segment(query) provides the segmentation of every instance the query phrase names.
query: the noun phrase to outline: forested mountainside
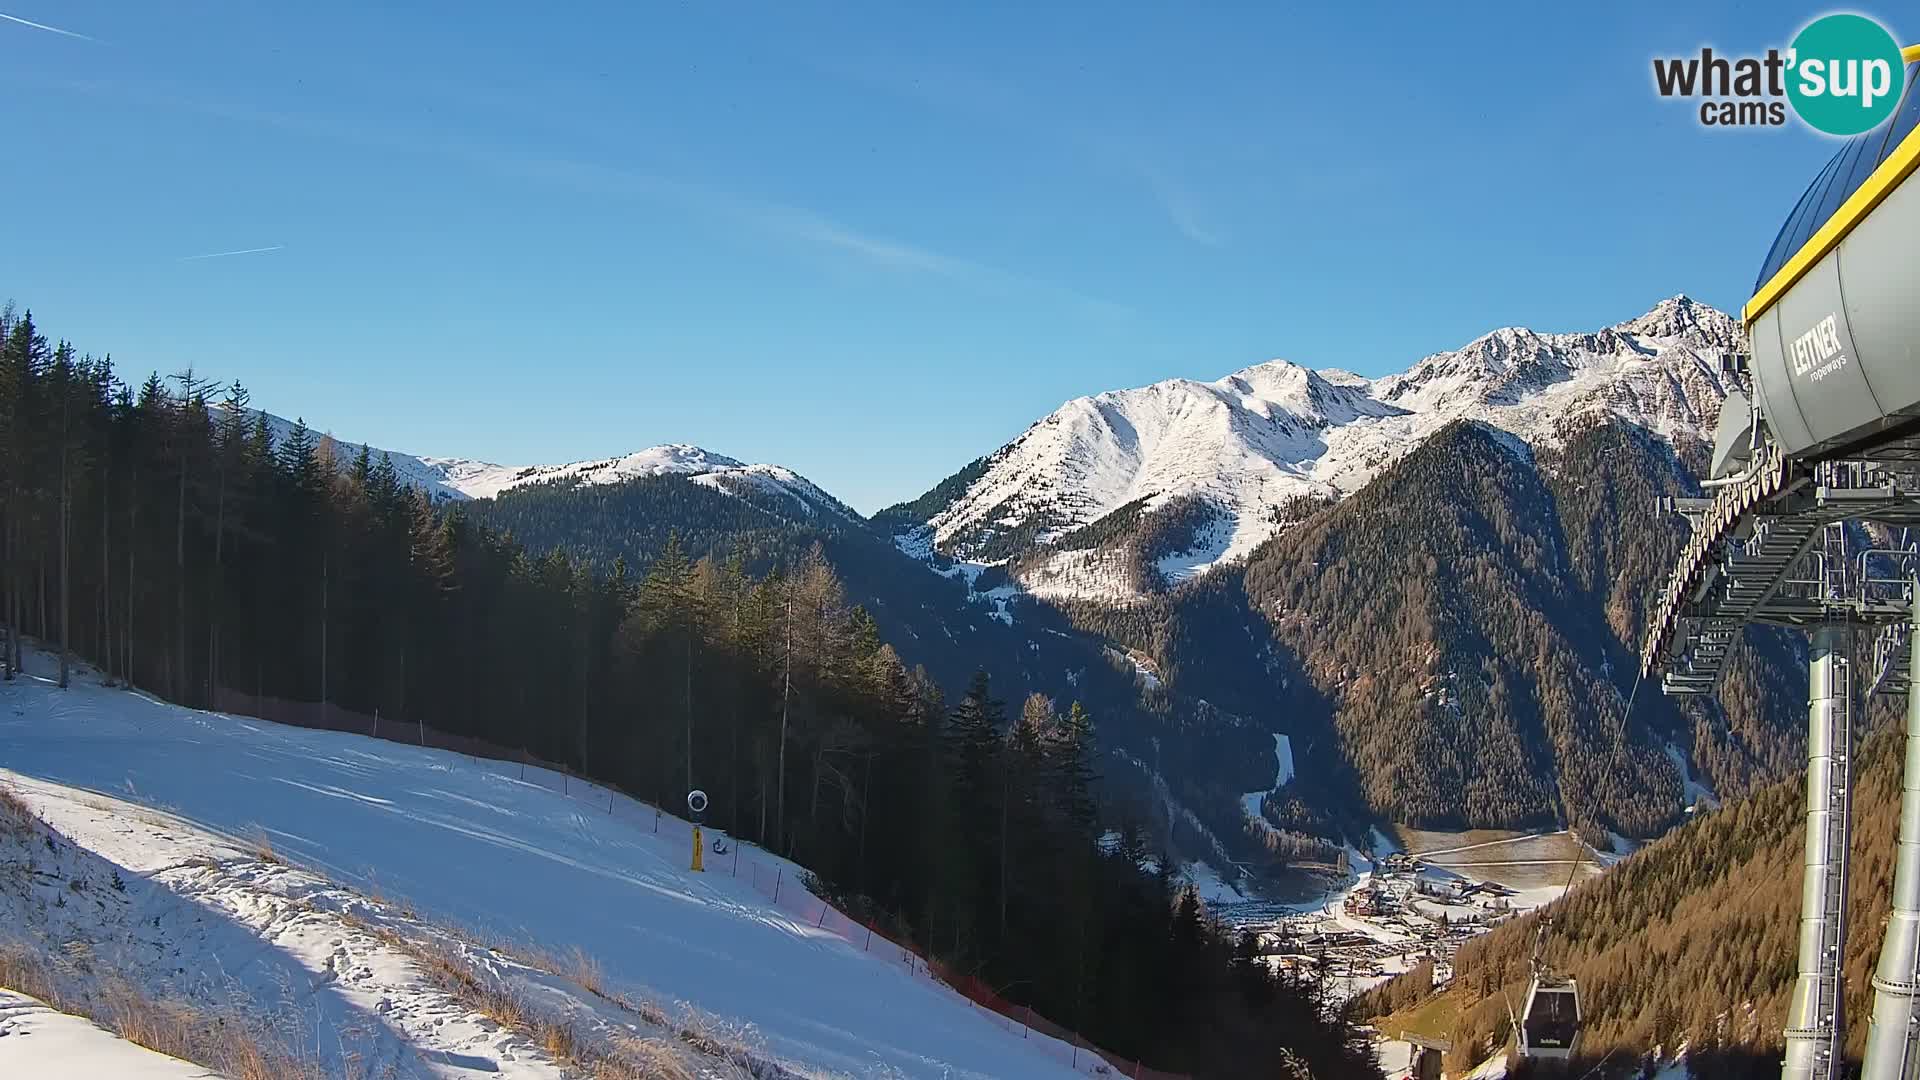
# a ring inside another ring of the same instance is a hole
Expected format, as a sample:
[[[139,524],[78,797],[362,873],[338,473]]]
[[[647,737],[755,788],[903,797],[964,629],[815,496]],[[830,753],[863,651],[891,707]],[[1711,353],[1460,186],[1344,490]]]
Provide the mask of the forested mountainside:
[[[676,528],[696,550],[744,549],[768,565],[816,543],[907,658],[950,685],[973,667],[1056,697],[1097,701],[1125,772],[1151,764],[1209,834],[1182,846],[1191,855],[1218,839],[1231,852],[1274,834],[1243,819],[1241,795],[1268,782],[1250,772],[1267,732],[1288,734],[1299,767],[1293,782],[1260,803],[1289,848],[1307,835],[1361,835],[1375,818],[1438,827],[1577,825],[1601,843],[1606,831],[1653,836],[1677,821],[1694,780],[1728,798],[1791,771],[1800,753],[1798,666],[1786,635],[1754,633],[1717,700],[1681,710],[1654,692],[1626,711],[1644,606],[1684,537],[1684,522],[1654,510],[1657,497],[1698,492],[1691,472],[1705,452],[1696,435],[1719,400],[1712,351],[1732,338],[1727,317],[1679,297],[1622,326],[1583,336],[1501,331],[1379,382],[1270,364],[1213,384],[1171,384],[1088,399],[1089,415],[1067,407],[1008,449],[974,462],[919,500],[883,511],[869,523],[660,476],[627,484],[526,484],[474,510],[534,545],[644,564]],[[1225,543],[1215,495],[1201,489],[1141,494],[1072,529],[1042,513],[942,542],[1001,564],[948,564],[933,547],[954,502],[997,476],[1034,498],[1065,483],[1028,450],[1044,442],[1094,486],[1060,495],[1093,498],[1116,461],[1164,472],[1167,450],[1083,433],[1092,416],[1114,432],[1156,417],[1162,441],[1219,447],[1202,456],[1240,493],[1273,465],[1269,436],[1313,441],[1318,468],[1334,461],[1353,491],[1260,480],[1259,523],[1240,515],[1234,537],[1257,525],[1269,537],[1242,560],[1201,564],[1173,556]],[[1349,441],[1406,419],[1426,425],[1363,470]],[[1167,396],[1217,406],[1235,421],[1215,431]],[[1155,677],[1143,687],[1119,649],[1142,659]],[[1446,414],[1492,417],[1430,426]]]
[[[1794,973],[1801,895],[1805,802],[1804,781],[1789,779],[1765,787],[1719,811],[1699,815],[1545,910],[1507,924],[1461,948],[1444,1013],[1459,1016],[1451,1032],[1428,1032],[1454,1040],[1451,1068],[1465,1068],[1505,1042],[1508,1029],[1507,1002],[1522,1000],[1539,919],[1552,920],[1545,956],[1555,969],[1578,979],[1586,1020],[1581,1048],[1591,1063],[1612,1053],[1617,1075],[1632,1075],[1642,1053],[1660,1045],[1670,1054],[1685,1042],[1694,1076],[1708,1079],[1776,1074]],[[1871,998],[1870,980],[1888,910],[1899,813],[1903,739],[1889,730],[1882,711],[1881,733],[1868,739],[1855,758],[1853,857],[1845,966],[1849,1056],[1862,1054]],[[1378,1010],[1387,994],[1356,1003],[1360,1014]],[[1394,1007],[1406,1009],[1426,995],[1402,993]]]
[[[1159,678],[1143,674],[1124,653],[1074,626],[1063,614],[1020,593],[998,568],[958,567],[936,556],[927,562],[904,554],[885,533],[856,518],[803,512],[784,499],[741,497],[673,474],[612,483],[534,483],[463,506],[474,519],[507,531],[533,551],[562,550],[595,566],[647,566],[675,540],[689,553],[739,558],[755,573],[798,564],[817,552],[908,665],[923,667],[938,686],[962,687],[975,671],[987,671],[997,687],[1082,702],[1100,717],[1101,770],[1111,792],[1122,799],[1121,816],[1169,842],[1182,857],[1274,863],[1318,846],[1299,836],[1280,846],[1262,830],[1249,830],[1238,803],[1241,794],[1273,783],[1272,728],[1249,723],[1236,711],[1168,688]],[[1329,804],[1344,813],[1358,805],[1351,788],[1329,795]]]
[[[1681,453],[1635,424],[1588,416],[1572,420],[1538,452],[1507,433],[1465,420],[1444,429],[1358,492],[1338,502],[1298,503],[1285,509],[1294,519],[1241,567],[1221,568],[1151,601],[1130,605],[1069,604],[1074,619],[1145,651],[1172,685],[1295,733],[1296,754],[1313,759],[1281,800],[1280,821],[1303,826],[1352,784],[1370,812],[1426,827],[1517,827],[1569,823],[1604,845],[1606,830],[1650,837],[1679,819],[1685,793],[1680,763],[1722,796],[1736,796],[1794,770],[1803,748],[1804,675],[1786,635],[1753,632],[1716,699],[1680,710],[1655,687],[1635,688],[1635,655],[1646,602],[1685,535],[1683,521],[1656,513],[1656,496],[1697,491]]]
[[[8,679],[17,677],[22,632],[85,657],[110,676],[190,705],[206,704],[219,686],[351,709],[522,748],[666,803],[696,784],[711,793],[717,825],[803,860],[847,906],[886,921],[930,952],[1120,1052],[1205,1076],[1236,1076],[1286,1044],[1325,1075],[1374,1075],[1343,1023],[1328,1019],[1312,988],[1260,977],[1232,964],[1232,947],[1175,904],[1172,881],[1140,869],[1138,848],[1102,845],[1094,733],[1106,719],[1069,699],[1024,698],[1015,723],[997,685],[983,677],[947,692],[903,661],[821,558],[750,572],[743,557],[693,559],[676,540],[657,553],[643,575],[550,553],[534,557],[502,533],[404,483],[390,461],[293,427],[279,440],[238,383],[218,391],[193,373],[123,385],[109,363],[48,342],[26,315],[0,318],[0,514]]]

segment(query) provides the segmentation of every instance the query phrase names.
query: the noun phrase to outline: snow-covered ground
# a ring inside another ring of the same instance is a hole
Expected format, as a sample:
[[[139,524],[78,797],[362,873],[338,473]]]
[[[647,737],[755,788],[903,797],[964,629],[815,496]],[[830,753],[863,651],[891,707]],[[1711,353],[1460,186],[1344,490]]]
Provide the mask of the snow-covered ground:
[[[124,1040],[84,1018],[63,1013],[28,995],[0,988],[0,1075],[38,1078],[42,1080],[189,1080],[211,1076],[206,1069],[144,1048]]]
[[[1241,801],[1243,812],[1249,820],[1268,831],[1275,831],[1265,817],[1261,808],[1264,797],[1271,792],[1276,792],[1289,783],[1295,773],[1289,736],[1274,733],[1276,764],[1276,777],[1272,786],[1264,791],[1250,792],[1243,794]]]
[[[1200,900],[1211,908],[1247,902],[1248,896],[1227,881],[1211,866],[1204,862],[1194,861],[1184,864],[1176,876],[1177,880],[1192,887]]]
[[[653,832],[653,809],[575,782],[564,795],[557,776],[519,778],[513,767],[422,748],[179,708],[83,680],[66,693],[37,678],[0,685],[0,774],[100,872],[117,867],[128,887],[100,910],[125,908],[126,918],[54,930],[111,939],[133,973],[164,982],[158,957],[178,949],[192,971],[222,973],[213,989],[299,1000],[320,1041],[352,1046],[421,1075],[557,1076],[536,1049],[451,1001],[378,936],[383,929],[434,938],[587,1025],[633,1021],[570,981],[483,948],[496,940],[563,957],[576,947],[593,960],[608,991],[705,1023],[804,1075],[875,1077],[1042,1077],[1071,1075],[1062,1044],[1020,1032],[877,947],[866,952],[772,902],[748,880],[751,865],[784,875],[789,899],[798,868],[751,849],[738,879],[715,857],[704,875],[688,872],[685,826]],[[288,865],[251,858],[254,836],[271,843]]]
[[[1683,800],[1688,813],[1698,809],[1717,809],[1719,805],[1718,797],[1707,785],[1700,783],[1693,773],[1690,761],[1682,749],[1668,742],[1665,747],[1665,752],[1680,774],[1683,784]]]

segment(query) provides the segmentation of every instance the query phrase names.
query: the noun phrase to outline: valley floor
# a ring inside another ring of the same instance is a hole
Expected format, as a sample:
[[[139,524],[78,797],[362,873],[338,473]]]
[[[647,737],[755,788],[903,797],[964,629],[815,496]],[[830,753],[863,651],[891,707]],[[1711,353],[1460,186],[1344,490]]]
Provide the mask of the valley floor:
[[[232,1002],[282,1018],[291,1044],[329,1075],[550,1077],[564,1074],[550,1042],[491,1018],[434,969],[453,963],[584,1041],[652,1044],[690,1076],[1041,1077],[1074,1075],[1064,1044],[1015,1030],[907,964],[855,948],[773,904],[742,873],[688,873],[685,833],[653,832],[654,809],[596,788],[557,791],[558,777],[520,779],[513,766],[381,741],[183,709],[101,684],[87,672],[65,693],[33,676],[0,687],[0,780],[54,831],[0,854],[29,869],[0,883],[0,939],[26,934],[64,949],[79,941],[92,970],[116,972],[155,995],[185,996],[207,1010]],[[799,869],[751,848],[753,862],[793,883]]]

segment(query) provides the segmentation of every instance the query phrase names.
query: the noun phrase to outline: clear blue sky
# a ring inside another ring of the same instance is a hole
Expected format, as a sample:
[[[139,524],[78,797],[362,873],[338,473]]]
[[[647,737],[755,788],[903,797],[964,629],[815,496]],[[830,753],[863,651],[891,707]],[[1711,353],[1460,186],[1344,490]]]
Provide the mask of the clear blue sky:
[[[864,511],[916,494],[1072,396],[1178,376],[1210,378],[1274,356],[1379,375],[1502,324],[1580,330],[1620,321],[1679,291],[1731,310],[1743,301],[1775,229],[1831,148],[1807,130],[1704,131],[1689,107],[1653,95],[1651,56],[1782,44],[1821,7],[1756,3],[1295,5],[515,3],[262,4],[248,0],[0,0],[0,12],[85,37],[0,20],[0,293],[32,308],[46,328],[139,374],[185,367],[248,383],[259,405],[376,446],[513,463],[571,460],[675,440],[797,468]]]

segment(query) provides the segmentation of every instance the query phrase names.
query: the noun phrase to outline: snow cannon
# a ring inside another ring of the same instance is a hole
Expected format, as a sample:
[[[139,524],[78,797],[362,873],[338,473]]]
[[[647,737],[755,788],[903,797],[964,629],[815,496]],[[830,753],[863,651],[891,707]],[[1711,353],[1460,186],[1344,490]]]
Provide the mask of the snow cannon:
[[[703,844],[701,824],[709,803],[708,795],[702,790],[694,789],[687,794],[687,805],[692,819],[691,854],[690,869],[695,872],[703,872]]]

